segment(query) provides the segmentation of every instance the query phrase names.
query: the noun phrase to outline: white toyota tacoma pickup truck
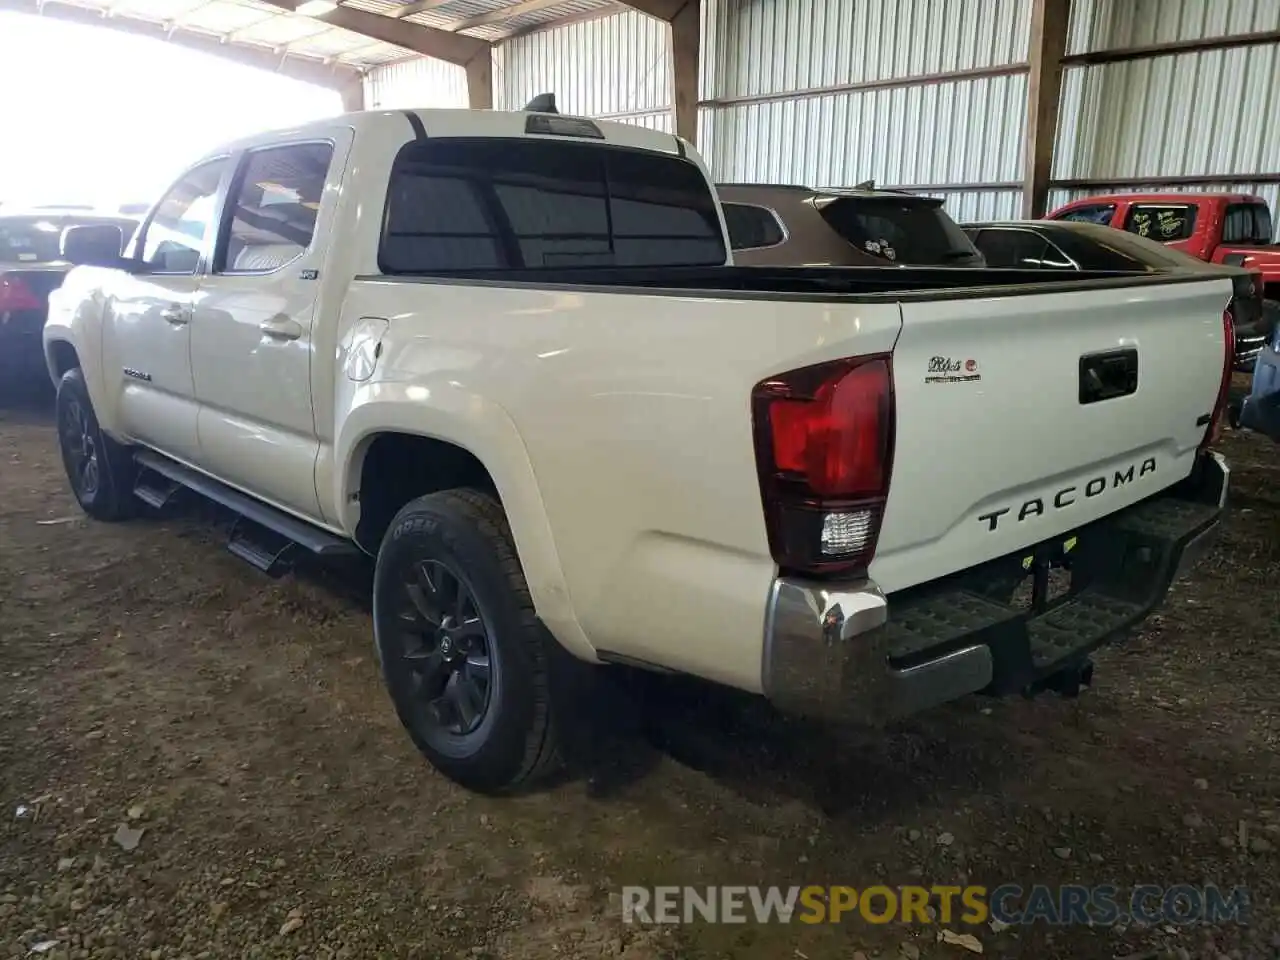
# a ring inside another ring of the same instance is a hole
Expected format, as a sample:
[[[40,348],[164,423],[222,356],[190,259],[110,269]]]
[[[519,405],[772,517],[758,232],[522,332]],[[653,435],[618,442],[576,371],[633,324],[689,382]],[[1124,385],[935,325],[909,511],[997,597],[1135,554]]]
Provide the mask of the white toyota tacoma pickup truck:
[[[417,110],[359,113],[231,144],[186,171],[148,214],[124,257],[83,228],[68,235],[81,263],[54,296],[43,342],[57,397],[58,438],[73,492],[89,516],[114,521],[191,489],[233,509],[232,551],[271,571],[292,551],[376,556],[373,631],[391,701],[421,752],[449,777],[480,791],[510,791],[549,768],[565,721],[556,663],[611,663],[680,672],[761,694],[788,710],[878,723],[973,693],[1018,692],[1078,683],[1094,649],[1142,621],[1220,520],[1229,470],[1208,448],[1222,415],[1231,353],[1230,277],[1080,273],[1049,283],[1037,272],[936,268],[735,268],[714,189],[696,152],[668,133],[548,113]]]

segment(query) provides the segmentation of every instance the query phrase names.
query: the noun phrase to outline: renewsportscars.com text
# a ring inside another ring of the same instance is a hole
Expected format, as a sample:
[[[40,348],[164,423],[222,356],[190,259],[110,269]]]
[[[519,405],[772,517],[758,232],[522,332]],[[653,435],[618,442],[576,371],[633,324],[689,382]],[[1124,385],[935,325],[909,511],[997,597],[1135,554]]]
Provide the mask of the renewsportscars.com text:
[[[980,886],[871,886],[819,885],[782,887],[740,886],[692,886],[624,887],[621,898],[623,922],[648,924],[713,923],[823,923],[980,924],[1027,925],[1031,924],[1107,926],[1135,921],[1150,924],[1197,924],[1248,923],[1249,896],[1246,889],[1183,885],[1168,886],[1140,885],[1124,891],[1114,885],[1023,886],[1008,883],[995,888]]]

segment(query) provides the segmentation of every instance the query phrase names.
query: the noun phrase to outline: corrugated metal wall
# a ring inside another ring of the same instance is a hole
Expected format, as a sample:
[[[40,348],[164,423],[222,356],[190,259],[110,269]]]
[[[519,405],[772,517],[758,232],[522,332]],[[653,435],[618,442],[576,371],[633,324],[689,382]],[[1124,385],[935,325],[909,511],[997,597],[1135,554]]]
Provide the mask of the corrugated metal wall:
[[[529,34],[498,46],[494,64],[494,100],[498,109],[518,109],[539,93],[555,92],[559,108],[567,113],[620,120],[667,131],[672,129],[671,106],[673,98],[668,29],[664,23],[633,11],[614,16],[576,23],[559,29]]]
[[[1220,186],[1194,186],[1186,189],[1239,189],[1264,195],[1275,208],[1277,185],[1249,184],[1249,174],[1280,174],[1280,44],[1223,49],[1068,69],[1065,76],[1059,137],[1053,172],[1054,179],[1124,179],[1196,176],[1223,176]],[[1280,29],[1280,0],[1076,0],[1087,11],[1075,23],[1069,53]],[[1054,191],[1054,203],[1090,191]]]
[[[818,5],[806,0],[708,0],[703,44],[715,67],[704,71],[701,148],[718,179],[792,182],[828,186],[848,186],[869,178],[886,185],[992,184],[1020,179],[1026,75],[1011,73],[916,86],[842,90],[837,88],[947,72],[1007,67],[1025,60],[1030,8],[1027,0],[832,0]],[[946,191],[948,207],[975,216],[1010,215],[1020,202],[1016,190]]]
[[[1027,53],[1031,0],[704,0],[698,143],[716,178],[846,186],[869,178],[886,185],[914,186],[944,199],[957,219],[1018,216],[1021,206]],[[1223,176],[1225,181],[1248,187],[1249,176],[1280,173],[1280,46],[1271,45],[1068,68],[1064,78],[1054,179]],[[518,37],[498,47],[495,54],[495,106],[516,109],[538,93],[554,90],[564,111],[672,130],[671,67],[667,27],[642,14],[630,12]],[[1280,0],[1074,0],[1068,53],[1280,29]],[[369,105],[466,105],[465,82],[461,68],[416,60],[373,70],[365,89]],[[893,82],[958,70],[977,75],[903,86]],[[1276,205],[1277,186],[1252,186]],[[1059,189],[1050,198],[1055,204],[1071,194]]]
[[[365,104],[367,109],[394,109],[412,107],[435,108],[465,108],[468,104],[465,68],[447,62],[423,57],[380,66],[371,71],[365,78]]]

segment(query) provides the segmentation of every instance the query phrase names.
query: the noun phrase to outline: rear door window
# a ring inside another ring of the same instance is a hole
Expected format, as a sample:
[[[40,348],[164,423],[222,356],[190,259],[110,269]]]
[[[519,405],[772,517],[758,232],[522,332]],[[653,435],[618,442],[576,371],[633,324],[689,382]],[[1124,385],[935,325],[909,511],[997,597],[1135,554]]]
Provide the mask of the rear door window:
[[[1115,204],[1093,204],[1074,208],[1054,218],[1056,220],[1091,223],[1107,226],[1111,225],[1116,209]]]
[[[727,202],[722,205],[731,249],[736,250],[759,249],[780,245],[785,239],[785,232],[775,212],[768,208],[752,204],[736,202]]]
[[[1193,204],[1134,204],[1127,212],[1124,228],[1127,232],[1161,242],[1174,242],[1190,238],[1194,231],[1197,209]]]
[[[294,144],[262,149],[249,155],[236,182],[229,210],[230,221],[226,245],[218,273],[264,273],[276,271],[303,254],[312,242],[316,219],[334,150],[332,143],[323,142]]]
[[[722,265],[727,258],[719,215],[712,192],[699,168],[687,160],[661,154],[569,142],[522,139],[444,139],[405,145],[393,166],[378,262],[385,273],[426,274],[471,270]]]
[[[942,211],[940,202],[920,198],[866,197],[819,197],[815,202],[826,223],[844,239],[860,251],[890,263],[915,265],[950,266],[976,265],[981,259],[971,242],[957,224]]]

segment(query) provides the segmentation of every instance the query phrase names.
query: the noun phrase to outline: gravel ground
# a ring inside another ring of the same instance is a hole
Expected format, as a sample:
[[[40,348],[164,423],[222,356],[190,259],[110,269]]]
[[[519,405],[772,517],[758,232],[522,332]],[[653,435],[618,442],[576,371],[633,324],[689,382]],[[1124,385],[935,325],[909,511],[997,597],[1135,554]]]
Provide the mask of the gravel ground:
[[[600,767],[532,796],[499,801],[468,795],[429,770],[403,735],[380,688],[361,578],[322,572],[269,581],[227,554],[207,517],[151,518],[113,527],[84,521],[67,493],[46,411],[9,406],[0,419],[0,957],[159,958],[781,958],[861,960],[974,956],[1054,958],[1280,958],[1280,789],[1276,572],[1280,567],[1280,448],[1251,435],[1229,435],[1222,447],[1233,463],[1234,503],[1217,551],[1128,645],[1100,655],[1094,688],[1077,700],[967,700],[878,735],[782,720],[753,700],[674,684],[664,702],[622,711],[638,723],[600,722]],[[973,928],[970,947],[939,941],[939,925],[623,925],[618,896],[622,884],[963,884],[1209,884],[1250,889],[1250,925]]]

